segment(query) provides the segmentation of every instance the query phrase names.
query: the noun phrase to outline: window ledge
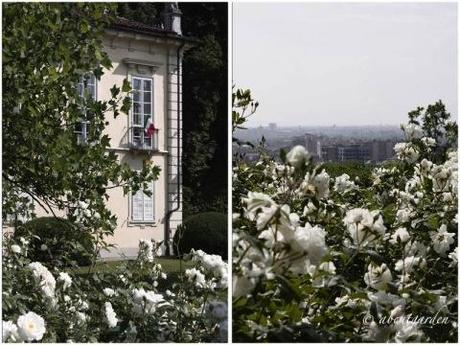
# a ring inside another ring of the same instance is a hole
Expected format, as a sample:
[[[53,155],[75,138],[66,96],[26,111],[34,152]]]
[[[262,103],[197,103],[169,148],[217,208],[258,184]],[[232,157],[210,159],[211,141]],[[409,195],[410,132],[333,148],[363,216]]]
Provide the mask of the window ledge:
[[[128,227],[155,227],[157,224],[157,222],[155,221],[129,221],[128,223]]]
[[[133,151],[133,149],[124,147],[112,147],[108,148],[109,151],[113,151],[128,152]],[[141,151],[152,152],[149,154],[154,155],[165,155],[169,153],[169,151],[163,150],[154,150],[150,151],[146,150],[138,150]]]

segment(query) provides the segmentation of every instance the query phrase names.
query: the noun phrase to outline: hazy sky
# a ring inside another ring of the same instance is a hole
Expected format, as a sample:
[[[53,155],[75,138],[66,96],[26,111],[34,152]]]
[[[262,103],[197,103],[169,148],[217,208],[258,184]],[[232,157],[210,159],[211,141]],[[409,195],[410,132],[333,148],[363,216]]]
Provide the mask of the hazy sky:
[[[260,103],[259,110],[249,122],[250,126],[265,125],[270,122],[275,122],[279,125],[357,125],[399,124],[406,121],[408,111],[442,99],[453,116],[457,117],[457,31],[456,4],[452,3],[287,3],[234,3],[233,8],[233,80],[237,87],[250,88]]]

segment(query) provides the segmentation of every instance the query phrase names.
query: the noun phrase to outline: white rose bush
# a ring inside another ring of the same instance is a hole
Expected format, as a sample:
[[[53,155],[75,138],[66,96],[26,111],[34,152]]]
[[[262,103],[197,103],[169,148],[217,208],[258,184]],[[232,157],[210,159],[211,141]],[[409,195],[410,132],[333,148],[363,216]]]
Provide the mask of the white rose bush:
[[[201,251],[192,251],[188,256],[193,266],[190,270],[200,273],[200,280],[190,279],[188,273],[180,273],[171,280],[154,257],[158,247],[151,241],[140,240],[138,260],[126,261],[108,272],[86,272],[70,267],[65,271],[46,263],[37,262],[27,256],[27,244],[10,238],[4,240],[3,270],[3,331],[2,342],[226,342],[228,329],[226,300],[227,284],[227,265],[218,255],[209,255]]]
[[[235,157],[233,172],[233,341],[257,342],[457,342],[457,253],[458,175],[456,143],[457,125],[450,121],[442,103],[438,102],[425,110],[421,107],[409,114],[409,124],[403,126],[406,141],[395,146],[396,160],[374,168],[371,183],[356,182],[346,174],[332,178],[321,165],[313,164],[309,153],[302,147],[295,147],[288,153],[281,152],[281,162],[277,162],[261,151],[260,161],[249,164]],[[240,92],[234,99],[234,119],[245,119],[244,112],[253,101],[249,92]]]

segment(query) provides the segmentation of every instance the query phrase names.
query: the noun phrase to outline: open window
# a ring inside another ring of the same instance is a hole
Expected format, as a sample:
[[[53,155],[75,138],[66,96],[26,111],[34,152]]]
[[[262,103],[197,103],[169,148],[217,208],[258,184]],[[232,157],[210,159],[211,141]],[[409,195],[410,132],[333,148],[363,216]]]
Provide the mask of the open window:
[[[158,130],[155,126],[153,112],[153,85],[152,78],[132,77],[132,101],[130,133],[130,146],[135,149],[144,150],[158,150]]]

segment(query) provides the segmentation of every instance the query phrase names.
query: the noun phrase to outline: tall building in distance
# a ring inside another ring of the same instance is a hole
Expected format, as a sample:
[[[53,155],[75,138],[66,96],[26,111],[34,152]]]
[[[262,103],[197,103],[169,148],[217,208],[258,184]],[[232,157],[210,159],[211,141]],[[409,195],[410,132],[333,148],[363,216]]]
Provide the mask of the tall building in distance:
[[[321,137],[319,136],[308,133],[306,133],[304,137],[305,142],[304,145],[308,152],[312,155],[313,159],[315,159],[319,160],[322,158],[321,143]]]
[[[340,144],[324,146],[321,149],[321,157],[323,161],[336,162],[353,161],[377,163],[392,159],[394,158],[394,146],[397,142],[397,140],[375,140],[353,144],[355,143],[345,144]]]

